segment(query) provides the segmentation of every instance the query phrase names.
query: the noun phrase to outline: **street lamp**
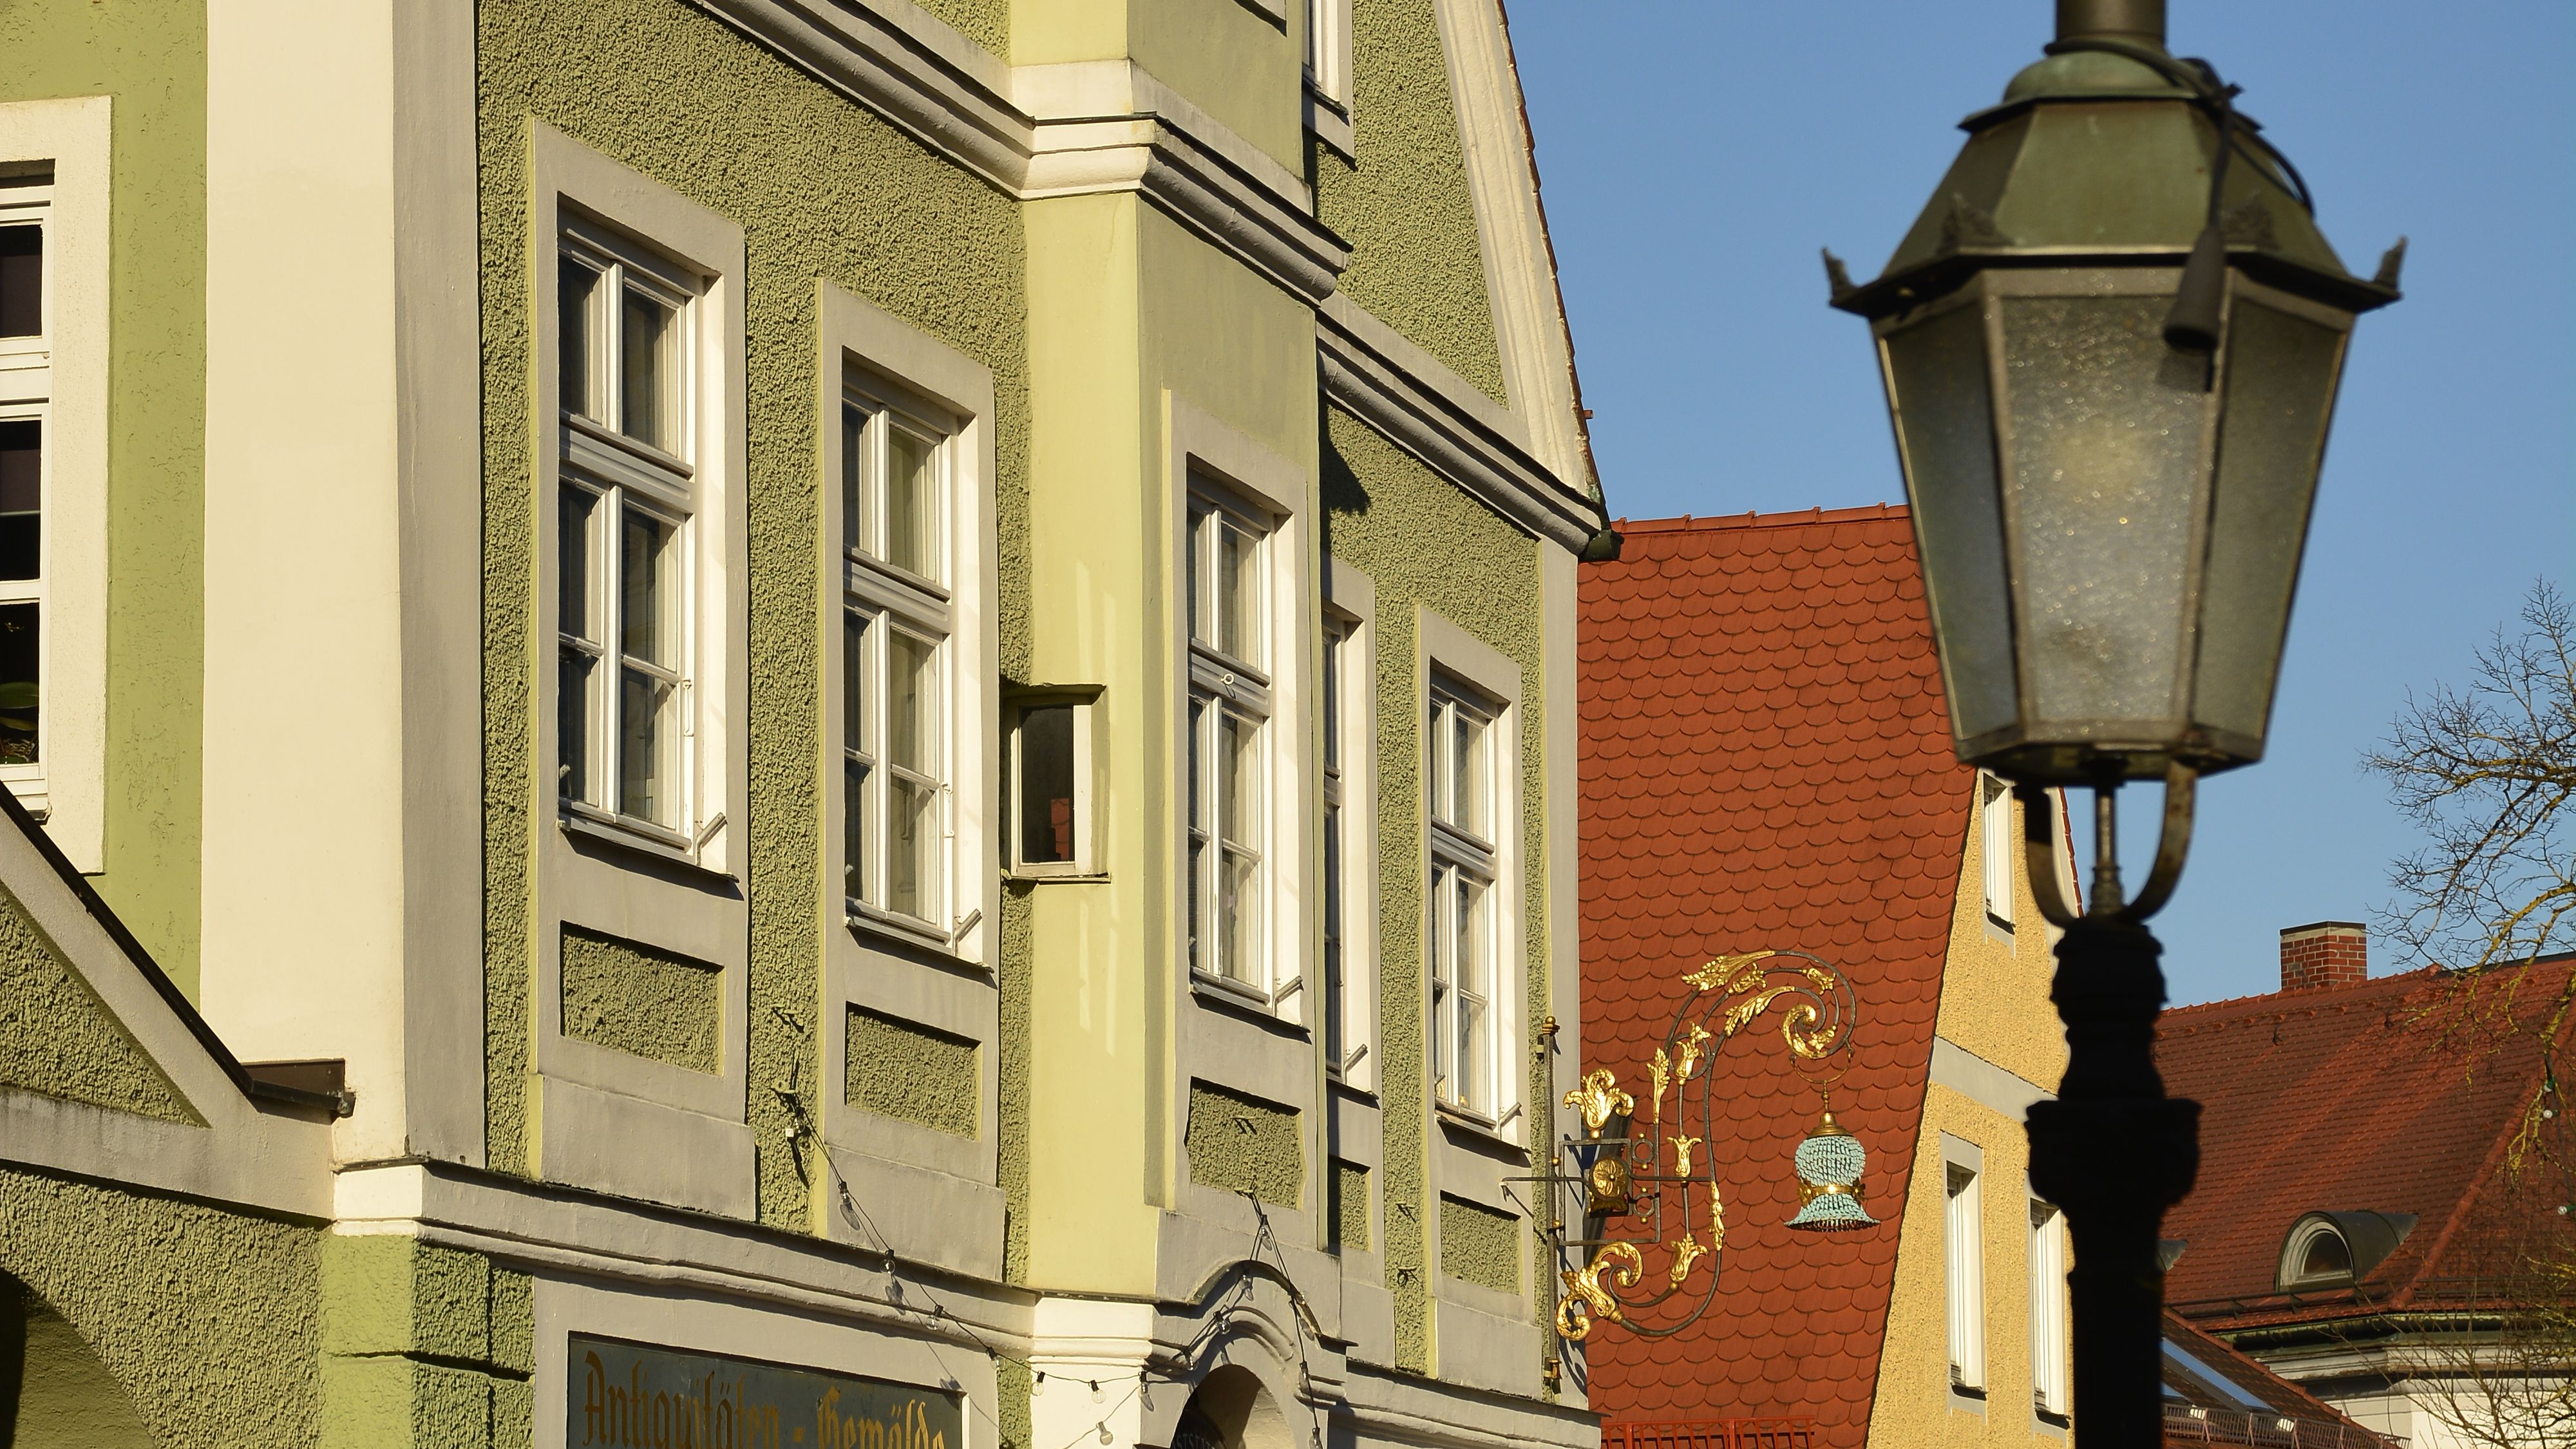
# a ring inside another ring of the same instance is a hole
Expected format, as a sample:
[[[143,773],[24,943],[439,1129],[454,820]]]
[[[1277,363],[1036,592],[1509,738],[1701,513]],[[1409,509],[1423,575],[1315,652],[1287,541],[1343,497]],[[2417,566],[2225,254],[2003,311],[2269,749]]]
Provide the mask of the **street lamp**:
[[[2152,1025],[2164,998],[2156,944],[2141,923],[2171,894],[2187,846],[2197,777],[2259,760],[2342,359],[2356,315],[2394,301],[2402,240],[2369,281],[2349,273],[2316,228],[2304,183],[2206,63],[2166,52],[2163,0],[2057,0],[2057,38],[1992,107],[1963,121],[1970,139],[1879,279],[1857,286],[1828,252],[1833,305],[1870,319],[1906,481],[1959,757],[2013,781],[2023,799],[2041,908],[2065,930],[2053,996],[2066,1023],[2071,1059],[2057,1100],[2030,1110],[2034,1186],[2066,1211],[2074,1237],[2075,1412],[2096,1447],[2161,1440],[2159,1219],[2196,1173],[2198,1103],[2167,1099],[2152,1060]],[[2088,908],[2078,917],[2057,896],[2062,867],[2040,791],[2077,783],[2095,789],[2096,872]],[[2116,790],[2124,780],[2164,779],[2163,832],[2151,873],[2134,900],[2124,898],[2114,847]]]

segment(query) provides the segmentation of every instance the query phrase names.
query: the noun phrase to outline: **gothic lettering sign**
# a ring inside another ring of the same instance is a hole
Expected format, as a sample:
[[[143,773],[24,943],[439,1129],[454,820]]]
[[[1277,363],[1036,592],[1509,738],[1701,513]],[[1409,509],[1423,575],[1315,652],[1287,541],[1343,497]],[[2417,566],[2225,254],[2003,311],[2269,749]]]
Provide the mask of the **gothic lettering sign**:
[[[566,1449],[965,1449],[961,1398],[953,1393],[826,1372],[573,1335],[567,1345]]]

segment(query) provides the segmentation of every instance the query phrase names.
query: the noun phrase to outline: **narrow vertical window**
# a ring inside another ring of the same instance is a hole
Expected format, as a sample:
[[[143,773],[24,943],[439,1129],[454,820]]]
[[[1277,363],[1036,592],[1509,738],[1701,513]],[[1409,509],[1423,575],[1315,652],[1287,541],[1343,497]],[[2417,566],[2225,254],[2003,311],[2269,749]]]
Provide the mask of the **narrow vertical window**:
[[[1189,507],[1185,556],[1190,657],[1188,691],[1188,832],[1189,964],[1194,972],[1270,1001],[1286,991],[1275,979],[1265,933],[1269,888],[1266,845],[1271,685],[1265,642],[1270,626],[1263,568],[1268,529],[1264,521],[1205,486],[1194,486]]]
[[[1349,1064],[1348,989],[1345,977],[1346,896],[1344,832],[1347,746],[1343,738],[1349,727],[1343,709],[1349,686],[1343,677],[1349,668],[1356,628],[1350,620],[1328,616],[1324,625],[1321,722],[1323,769],[1322,789],[1323,919],[1322,965],[1324,990],[1323,1028],[1326,1072],[1338,1078]]]
[[[43,689],[47,609],[45,513],[50,478],[48,432],[52,395],[53,340],[49,334],[48,235],[52,188],[40,179],[10,183],[0,194],[0,364],[8,381],[0,402],[0,779],[28,796],[31,806],[43,787]]]
[[[1956,1390],[1982,1397],[1985,1384],[1983,1250],[1980,1173],[1962,1163],[1947,1162],[1944,1231],[1950,1385]]]
[[[1426,721],[1425,758],[1431,820],[1430,919],[1430,1003],[1434,1091],[1443,1103],[1488,1117],[1497,1113],[1494,1004],[1496,997],[1498,935],[1494,923],[1500,852],[1494,818],[1497,785],[1494,742],[1496,711],[1492,705],[1443,677],[1434,680]]]
[[[694,848],[697,823],[691,792],[692,581],[688,550],[698,500],[689,433],[695,395],[686,342],[697,283],[658,260],[588,227],[566,228],[557,260],[557,313],[562,462],[557,512],[557,784],[565,812],[627,828],[676,847]]]
[[[2064,1223],[2057,1207],[2035,1198],[2030,1201],[2030,1332],[2034,1410],[2043,1418],[2064,1425],[2069,1411],[2067,1285]]]
[[[2009,931],[2014,925],[2014,808],[2009,786],[1994,777],[1980,773],[1980,839],[1985,910],[1991,922]]]
[[[1078,874],[1087,864],[1088,700],[1029,702],[1020,708],[1010,737],[1012,815],[1015,825],[1011,864],[1024,874]]]
[[[956,628],[951,566],[943,520],[948,501],[952,418],[876,377],[852,376],[845,385],[840,421],[843,591],[844,879],[850,913],[949,938],[953,932],[952,643]]]

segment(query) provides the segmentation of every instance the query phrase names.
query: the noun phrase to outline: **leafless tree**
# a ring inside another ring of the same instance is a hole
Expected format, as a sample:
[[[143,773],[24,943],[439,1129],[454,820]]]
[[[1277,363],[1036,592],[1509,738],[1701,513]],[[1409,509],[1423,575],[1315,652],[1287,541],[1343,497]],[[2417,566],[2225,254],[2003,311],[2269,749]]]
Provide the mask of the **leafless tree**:
[[[2363,767],[2387,781],[2393,801],[2424,833],[2426,844],[2391,867],[2396,899],[2378,914],[2382,935],[2417,962],[2448,967],[2411,1025],[2434,1035],[2472,1074],[2503,1058],[2540,1067],[2519,1112],[2474,1254],[2474,1276],[2454,1279],[2411,1314],[2416,1401],[2461,1442],[2505,1449],[2576,1441],[2576,1251],[2567,1216],[2576,1200],[2576,1165],[2568,1155],[2561,1046],[2576,999],[2576,972],[2543,974],[2533,960],[2568,946],[2576,935],[2576,628],[2566,596],[2544,579],[2525,600],[2518,629],[2501,628],[2476,655],[2472,683],[2409,696],[2384,746],[2364,756]]]

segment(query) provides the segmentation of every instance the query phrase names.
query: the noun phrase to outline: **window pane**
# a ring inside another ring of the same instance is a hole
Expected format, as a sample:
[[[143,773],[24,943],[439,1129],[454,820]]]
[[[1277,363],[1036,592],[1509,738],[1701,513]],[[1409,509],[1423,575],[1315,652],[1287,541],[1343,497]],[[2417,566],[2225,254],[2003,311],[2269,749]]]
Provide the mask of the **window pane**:
[[[1227,710],[1221,718],[1219,831],[1228,844],[1251,847],[1257,843],[1261,816],[1261,786],[1258,755],[1259,725],[1241,715]]]
[[[1344,1030],[1345,994],[1342,942],[1343,935],[1342,812],[1338,807],[1327,807],[1323,819],[1323,955],[1325,1002],[1323,1023],[1327,1066],[1338,1071],[1347,1055]]]
[[[1324,763],[1327,772],[1334,772],[1340,769],[1342,723],[1339,704],[1344,647],[1347,637],[1343,625],[1328,624],[1324,633],[1321,725]]]
[[[1454,1011],[1455,940],[1449,925],[1449,900],[1458,880],[1454,867],[1435,865],[1431,877],[1430,920],[1431,1011],[1430,1015],[1431,1071],[1435,1092],[1445,1098],[1453,1095],[1449,1033]]]
[[[871,808],[868,797],[869,767],[856,762],[845,762],[843,787],[844,819],[843,841],[845,897],[862,900],[866,895],[864,872],[868,857],[867,842]]]
[[[931,579],[941,577],[934,553],[936,545],[936,447],[933,440],[895,426],[888,431],[885,512],[885,561]]]
[[[582,651],[567,647],[561,653],[559,666],[557,723],[558,739],[558,788],[560,798],[596,804],[590,770],[592,712],[590,698],[597,667],[596,658]]]
[[[667,451],[677,451],[676,412],[673,402],[676,380],[676,311],[649,295],[629,287],[621,300],[621,430],[630,437]]]
[[[37,336],[43,333],[42,300],[43,250],[43,229],[35,225],[16,225],[0,228],[0,336]]]
[[[1258,576],[1255,557],[1256,542],[1251,535],[1220,517],[1217,523],[1218,549],[1216,563],[1217,647],[1228,656],[1256,665],[1262,663],[1258,640]]]
[[[1185,806],[1188,814],[1189,838],[1187,877],[1188,960],[1194,969],[1209,969],[1213,966],[1207,945],[1204,879],[1210,812],[1203,759],[1209,706],[1194,698],[1189,706],[1187,734],[1187,776]]]
[[[1186,533],[1185,588],[1188,636],[1195,641],[1213,643],[1208,624],[1209,612],[1204,595],[1207,589],[1205,535],[1213,525],[1213,516],[1202,510],[1192,510]]]
[[[571,256],[559,258],[558,289],[558,337],[560,405],[565,411],[600,420],[601,412],[592,379],[597,358],[592,324],[602,273]]]
[[[629,657],[670,668],[677,668],[679,638],[676,529],[668,520],[630,505],[622,511],[620,647]]]
[[[668,827],[677,823],[677,687],[632,667],[623,671],[620,712],[620,796],[618,809],[625,814]]]
[[[933,920],[938,880],[936,851],[941,837],[936,810],[938,791],[929,785],[889,773],[887,780],[888,835],[886,868],[887,908],[925,920]]]
[[[600,499],[585,488],[565,487],[560,498],[558,526],[559,630],[562,634],[601,642],[594,615],[595,581],[591,560],[593,528]]]
[[[861,408],[845,405],[842,412],[841,434],[842,460],[841,473],[842,543],[845,551],[861,551],[866,545],[867,499],[864,484],[868,462],[867,455],[869,414]]]
[[[1452,709],[1451,714],[1451,739],[1448,749],[1453,790],[1452,821],[1471,833],[1482,835],[1488,830],[1481,808],[1479,732],[1473,719],[1463,709]]]
[[[29,580],[41,578],[42,424],[34,419],[0,422],[0,579]]]
[[[939,717],[936,674],[936,645],[930,640],[895,629],[888,631],[886,642],[886,759],[895,766],[933,776],[939,772]]]
[[[0,764],[31,764],[39,759],[39,703],[40,629],[39,606],[33,602],[0,606]]]
[[[870,753],[871,732],[866,712],[868,694],[867,665],[867,640],[872,621],[869,616],[855,613],[844,614],[843,645],[843,746],[847,749]]]
[[[1070,705],[1032,707],[1022,713],[1019,735],[1020,859],[1028,863],[1061,863],[1075,860],[1073,817],[1075,788],[1074,709]]]
[[[1459,1100],[1481,1109],[1490,1102],[1491,1053],[1485,1036],[1488,1030],[1487,1004],[1490,997],[1490,944],[1487,931],[1489,886],[1460,875],[1455,886],[1457,973],[1457,1057],[1460,1081]]]
[[[1261,959],[1261,906],[1257,859],[1228,847],[1221,852],[1220,911],[1224,928],[1222,974],[1249,984],[1259,984]]]

